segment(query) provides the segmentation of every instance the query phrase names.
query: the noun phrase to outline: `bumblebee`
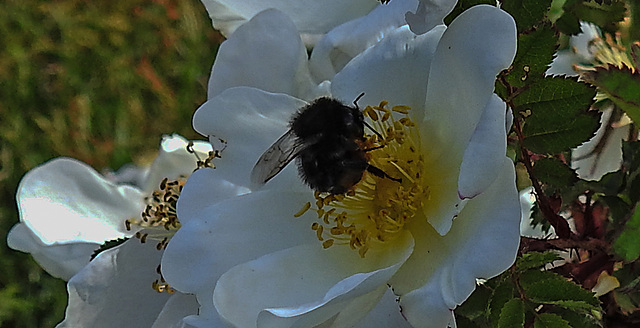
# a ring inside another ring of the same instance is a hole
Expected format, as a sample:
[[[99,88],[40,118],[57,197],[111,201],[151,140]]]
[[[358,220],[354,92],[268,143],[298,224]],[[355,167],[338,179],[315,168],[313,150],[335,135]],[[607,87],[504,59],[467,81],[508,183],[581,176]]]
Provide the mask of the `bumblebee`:
[[[401,180],[390,177],[380,169],[368,163],[366,152],[378,148],[368,149],[363,148],[365,140],[364,131],[365,126],[369,127],[364,120],[364,117],[356,102],[365,94],[361,94],[354,102],[354,106],[349,106],[336,99],[325,97],[318,98],[298,111],[289,122],[290,129],[262,154],[255,165],[251,173],[251,180],[254,185],[260,185],[264,184],[277,174],[294,159],[297,159],[299,174],[305,183],[316,191],[334,194],[344,194],[362,179],[364,172],[367,171],[381,178],[387,178],[400,182]]]

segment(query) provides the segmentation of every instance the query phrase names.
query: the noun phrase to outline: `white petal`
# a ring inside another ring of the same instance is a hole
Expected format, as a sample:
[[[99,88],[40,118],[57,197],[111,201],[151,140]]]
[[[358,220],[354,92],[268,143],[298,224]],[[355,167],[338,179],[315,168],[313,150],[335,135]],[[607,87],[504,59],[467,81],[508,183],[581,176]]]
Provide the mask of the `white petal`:
[[[247,187],[251,185],[249,179],[251,170],[260,156],[275,141],[288,130],[288,123],[292,115],[300,108],[304,106],[306,102],[284,94],[278,94],[268,93],[257,89],[244,87],[239,87],[226,90],[219,95],[209,100],[196,111],[193,121],[194,129],[204,135],[212,135],[212,139],[221,138],[227,140],[227,147],[222,153],[222,157],[219,161],[215,161],[216,171],[222,178],[234,185]],[[297,177],[295,165],[290,165],[290,167],[276,176],[270,184],[278,180],[282,180],[289,184],[303,185]]]
[[[69,297],[69,304],[66,311],[65,320],[57,327],[112,327],[116,328],[125,327],[150,327],[171,295],[164,293],[159,293],[151,288],[151,283],[159,278],[156,269],[162,253],[156,250],[154,244],[140,244],[139,240],[134,239],[126,242],[121,246],[102,252],[87,266],[69,281],[68,287]]]
[[[574,70],[573,65],[579,62],[579,57],[571,50],[563,50],[557,52],[555,57],[549,68],[546,73],[548,75],[561,75],[576,76],[579,74]]]
[[[197,298],[200,305],[197,315],[186,316],[183,320],[187,328],[193,327],[198,328],[225,327],[229,327],[228,324],[224,323],[218,314],[213,304],[213,286],[210,291],[206,292],[202,291],[198,293],[202,296]]]
[[[441,39],[432,62],[426,99],[426,123],[420,130],[430,132],[421,134],[423,142],[436,143],[447,149],[448,156],[461,156],[493,92],[496,75],[510,65],[515,55],[516,45],[516,28],[514,20],[510,15],[498,8],[486,5],[479,5],[469,9],[457,17],[446,30]]]
[[[315,81],[330,80],[338,72],[355,56],[382,39],[388,33],[405,24],[404,16],[405,12],[417,6],[417,0],[394,0],[386,5],[377,7],[365,16],[354,19],[333,29],[322,38],[315,46],[311,55],[310,66]]]
[[[332,82],[332,92],[333,96],[349,103],[364,91],[365,95],[360,102],[362,106],[369,105],[376,105],[382,100],[387,100],[392,105],[404,105],[411,106],[414,111],[422,111],[424,107],[424,102],[431,61],[439,39],[444,31],[444,25],[418,37],[404,26],[389,33],[382,41],[356,57],[336,75]]]
[[[172,179],[176,179],[180,177],[188,177],[197,167],[197,156],[188,152],[186,148],[189,141],[177,134],[163,136],[161,143],[160,151],[150,168],[149,173],[145,181],[143,190],[148,194],[158,189],[161,181],[165,178]],[[205,159],[212,148],[209,143],[201,141],[194,141],[193,149],[200,158]]]
[[[603,123],[597,131],[594,137],[587,142],[574,149],[571,155],[572,159],[571,166],[575,169],[580,178],[590,180],[598,180],[607,173],[616,171],[621,168],[622,160],[622,141],[628,139],[630,125],[616,127],[606,126],[609,119],[612,114],[613,110],[605,110],[601,118],[601,123]],[[603,137],[608,137],[603,145],[599,145]],[[610,129],[607,134],[607,129]]]
[[[509,66],[515,56],[516,38],[516,27],[512,17],[505,12],[495,7],[484,5],[478,5],[466,11],[457,17],[447,29],[440,40],[432,62],[427,91],[424,120],[420,124],[422,147],[427,162],[426,166],[428,171],[431,200],[434,206],[425,206],[424,212],[432,226],[441,234],[445,234],[451,226],[451,221],[464,206],[458,194],[458,175],[464,152],[485,108],[489,102],[493,93],[495,78],[499,71]]]
[[[453,10],[457,1],[453,0],[420,0],[415,13],[409,12],[406,13],[406,20],[414,33],[419,34],[423,34],[430,30],[435,26],[443,23],[444,18]]]
[[[421,210],[429,223],[440,235],[444,235],[448,232],[452,225],[453,221],[464,208],[466,204],[467,200],[461,198],[458,192],[458,183],[460,162],[455,162],[452,157],[447,158],[445,153],[438,156],[432,153],[436,148],[434,144],[428,143],[422,147],[425,158],[425,168],[423,175],[426,184],[429,188],[429,196]]]
[[[227,0],[204,0],[203,3],[212,19],[214,28],[219,30],[228,37],[236,28],[261,11],[270,8],[275,8],[281,10],[291,18],[300,32],[311,37],[320,34],[324,34],[334,27],[357,17],[363,16],[378,5],[377,1],[363,0],[355,0],[347,2],[337,1],[293,0],[251,0],[247,1]]]
[[[515,175],[513,165],[510,159],[503,157],[502,170],[492,185],[482,193],[469,201],[454,223],[448,234],[442,237],[423,228],[419,220],[411,230],[416,240],[416,250],[391,283],[395,291],[401,295],[401,303],[405,317],[416,327],[441,327],[451,319],[453,309],[467,298],[475,288],[476,278],[488,279],[502,272],[513,264],[518,249],[520,213],[519,199],[515,184]]]
[[[199,306],[195,296],[178,293],[174,293],[169,299],[164,306],[151,328],[172,328],[185,327],[185,323],[183,322],[183,318],[189,315],[196,314]]]
[[[505,125],[506,105],[498,96],[494,94],[484,111],[467,147],[465,150],[459,176],[458,187],[458,191],[461,198],[471,198],[483,192],[493,181],[501,171],[501,164],[506,153],[506,134]]]
[[[337,245],[324,250],[318,242],[311,244],[294,247],[266,255],[256,260],[234,267],[221,277],[214,292],[214,301],[219,312],[225,319],[240,327],[269,327],[314,326],[331,318],[355,298],[371,292],[385,285],[388,280],[397,270],[413,250],[413,240],[409,234],[405,234],[396,240],[378,248],[371,248],[364,259],[348,247]]]
[[[249,261],[271,252],[310,242],[318,244],[315,233],[310,227],[311,222],[292,216],[301,209],[306,202],[314,200],[310,192],[300,193],[277,191],[263,191],[232,198],[218,203],[193,200],[189,197],[180,197],[178,204],[178,215],[183,225],[170,241],[163,258],[162,266],[165,279],[174,287],[184,292],[197,293],[213,287],[219,276],[235,265]],[[201,170],[193,174],[182,191],[193,189],[189,192],[206,195],[206,190],[216,186],[208,186],[198,179]],[[313,217],[316,213],[307,213]]]
[[[61,244],[45,245],[24,223],[18,223],[12,227],[7,236],[7,244],[10,248],[25,252],[30,253],[40,266],[53,276],[64,280],[68,280],[90,262],[88,261],[96,248],[100,245],[96,243],[90,243],[80,242]]]
[[[307,56],[306,49],[295,26],[287,16],[278,10],[272,9],[259,13],[248,22],[240,27],[230,38],[222,43],[218,51],[209,82],[208,98],[212,98],[228,88],[240,86],[254,87],[265,91],[295,95],[306,94],[313,86],[311,82],[307,66]]]
[[[125,228],[124,221],[132,217],[138,217],[144,208],[143,195],[139,190],[128,186],[118,186],[106,180],[91,167],[74,159],[58,158],[33,169],[24,176],[18,188],[17,199],[21,220],[46,244],[77,242],[102,243],[103,241],[131,235]]]

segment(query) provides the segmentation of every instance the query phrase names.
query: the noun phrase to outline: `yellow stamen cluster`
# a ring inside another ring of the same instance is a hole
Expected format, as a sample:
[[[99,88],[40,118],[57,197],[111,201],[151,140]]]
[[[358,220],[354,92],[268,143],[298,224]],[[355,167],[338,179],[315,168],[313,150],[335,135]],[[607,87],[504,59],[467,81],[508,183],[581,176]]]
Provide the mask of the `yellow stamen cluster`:
[[[160,184],[159,189],[153,192],[151,196],[145,198],[147,205],[145,209],[141,214],[140,218],[134,218],[124,221],[127,231],[136,230],[135,237],[139,239],[141,243],[146,243],[148,239],[156,241],[156,250],[162,250],[166,248],[170,239],[181,226],[177,216],[176,205],[187,178],[183,176],[175,180],[171,180],[164,178]],[[193,142],[189,142],[185,149],[190,153],[195,154],[197,167],[196,170],[204,168],[215,168],[213,160],[221,157],[221,153],[224,148],[208,152],[208,156],[202,160],[195,150]],[[176,291],[167,283],[162,275],[160,264],[156,270],[159,276],[152,284],[152,288],[158,292],[165,292],[172,294]],[[226,141],[220,139],[220,141],[226,145]]]
[[[420,153],[419,136],[414,123],[408,116],[410,108],[406,106],[394,106],[389,110],[387,101],[383,101],[377,106],[367,106],[363,111],[364,115],[370,119],[372,126],[379,134],[366,135],[363,149],[370,149],[367,153],[368,162],[392,178],[379,177],[366,171],[361,181],[345,194],[332,194],[315,192],[315,204],[307,203],[294,216],[299,217],[310,209],[315,211],[319,220],[313,223],[311,228],[315,231],[318,239],[325,249],[339,243],[348,245],[363,257],[374,244],[392,240],[419,211],[428,195],[428,189],[422,179],[423,159]],[[395,119],[394,113],[403,117]]]
[[[140,239],[141,243],[145,243],[150,238],[158,242],[156,248],[159,250],[166,248],[168,242],[174,233],[181,227],[176,212],[176,204],[185,182],[185,179],[177,180],[169,180],[166,178],[160,183],[160,189],[153,192],[152,196],[146,199],[148,203],[145,209],[142,213],[140,219],[130,219],[125,221],[125,225],[128,231],[132,231],[132,225],[145,230],[136,232],[135,237]]]
[[[628,49],[624,46],[620,35],[616,35],[615,40],[611,35],[607,34],[603,37],[598,37],[590,41],[589,47],[594,57],[593,63],[589,65],[575,65],[575,68],[578,72],[594,70],[592,66],[603,66],[612,65],[619,68],[628,67],[635,73],[636,68],[636,64],[630,55]]]

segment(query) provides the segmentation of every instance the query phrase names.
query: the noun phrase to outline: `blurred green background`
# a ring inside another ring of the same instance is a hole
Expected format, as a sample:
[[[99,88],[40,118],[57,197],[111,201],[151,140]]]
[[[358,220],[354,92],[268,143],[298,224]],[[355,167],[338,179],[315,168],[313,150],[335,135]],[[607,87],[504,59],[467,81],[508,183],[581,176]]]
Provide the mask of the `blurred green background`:
[[[75,0],[48,1],[28,0],[3,0],[0,13],[0,200],[0,227],[3,236],[0,248],[0,327],[52,327],[63,319],[67,299],[65,282],[47,275],[28,255],[7,248],[5,234],[18,221],[15,192],[22,175],[31,168],[57,156],[70,156],[85,162],[97,169],[110,168],[116,169],[128,162],[143,164],[153,158],[162,134],[177,132],[188,138],[201,138],[191,129],[191,117],[194,111],[206,98],[206,85],[217,46],[222,39],[213,29],[203,6],[198,0],[123,0],[101,1]]]

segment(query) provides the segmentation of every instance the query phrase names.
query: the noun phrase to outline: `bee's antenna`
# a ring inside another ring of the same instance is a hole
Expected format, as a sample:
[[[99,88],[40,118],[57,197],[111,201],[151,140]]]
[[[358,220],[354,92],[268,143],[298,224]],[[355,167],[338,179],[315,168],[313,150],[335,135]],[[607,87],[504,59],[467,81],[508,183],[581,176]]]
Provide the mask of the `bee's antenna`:
[[[358,102],[365,94],[363,91],[354,101],[353,103],[356,108],[359,109]]]
[[[381,141],[383,138],[383,136],[370,125],[365,121],[364,120],[364,125],[376,134],[380,139]],[[355,108],[359,110],[358,102],[365,94],[363,91],[354,101],[353,103],[355,107]]]

